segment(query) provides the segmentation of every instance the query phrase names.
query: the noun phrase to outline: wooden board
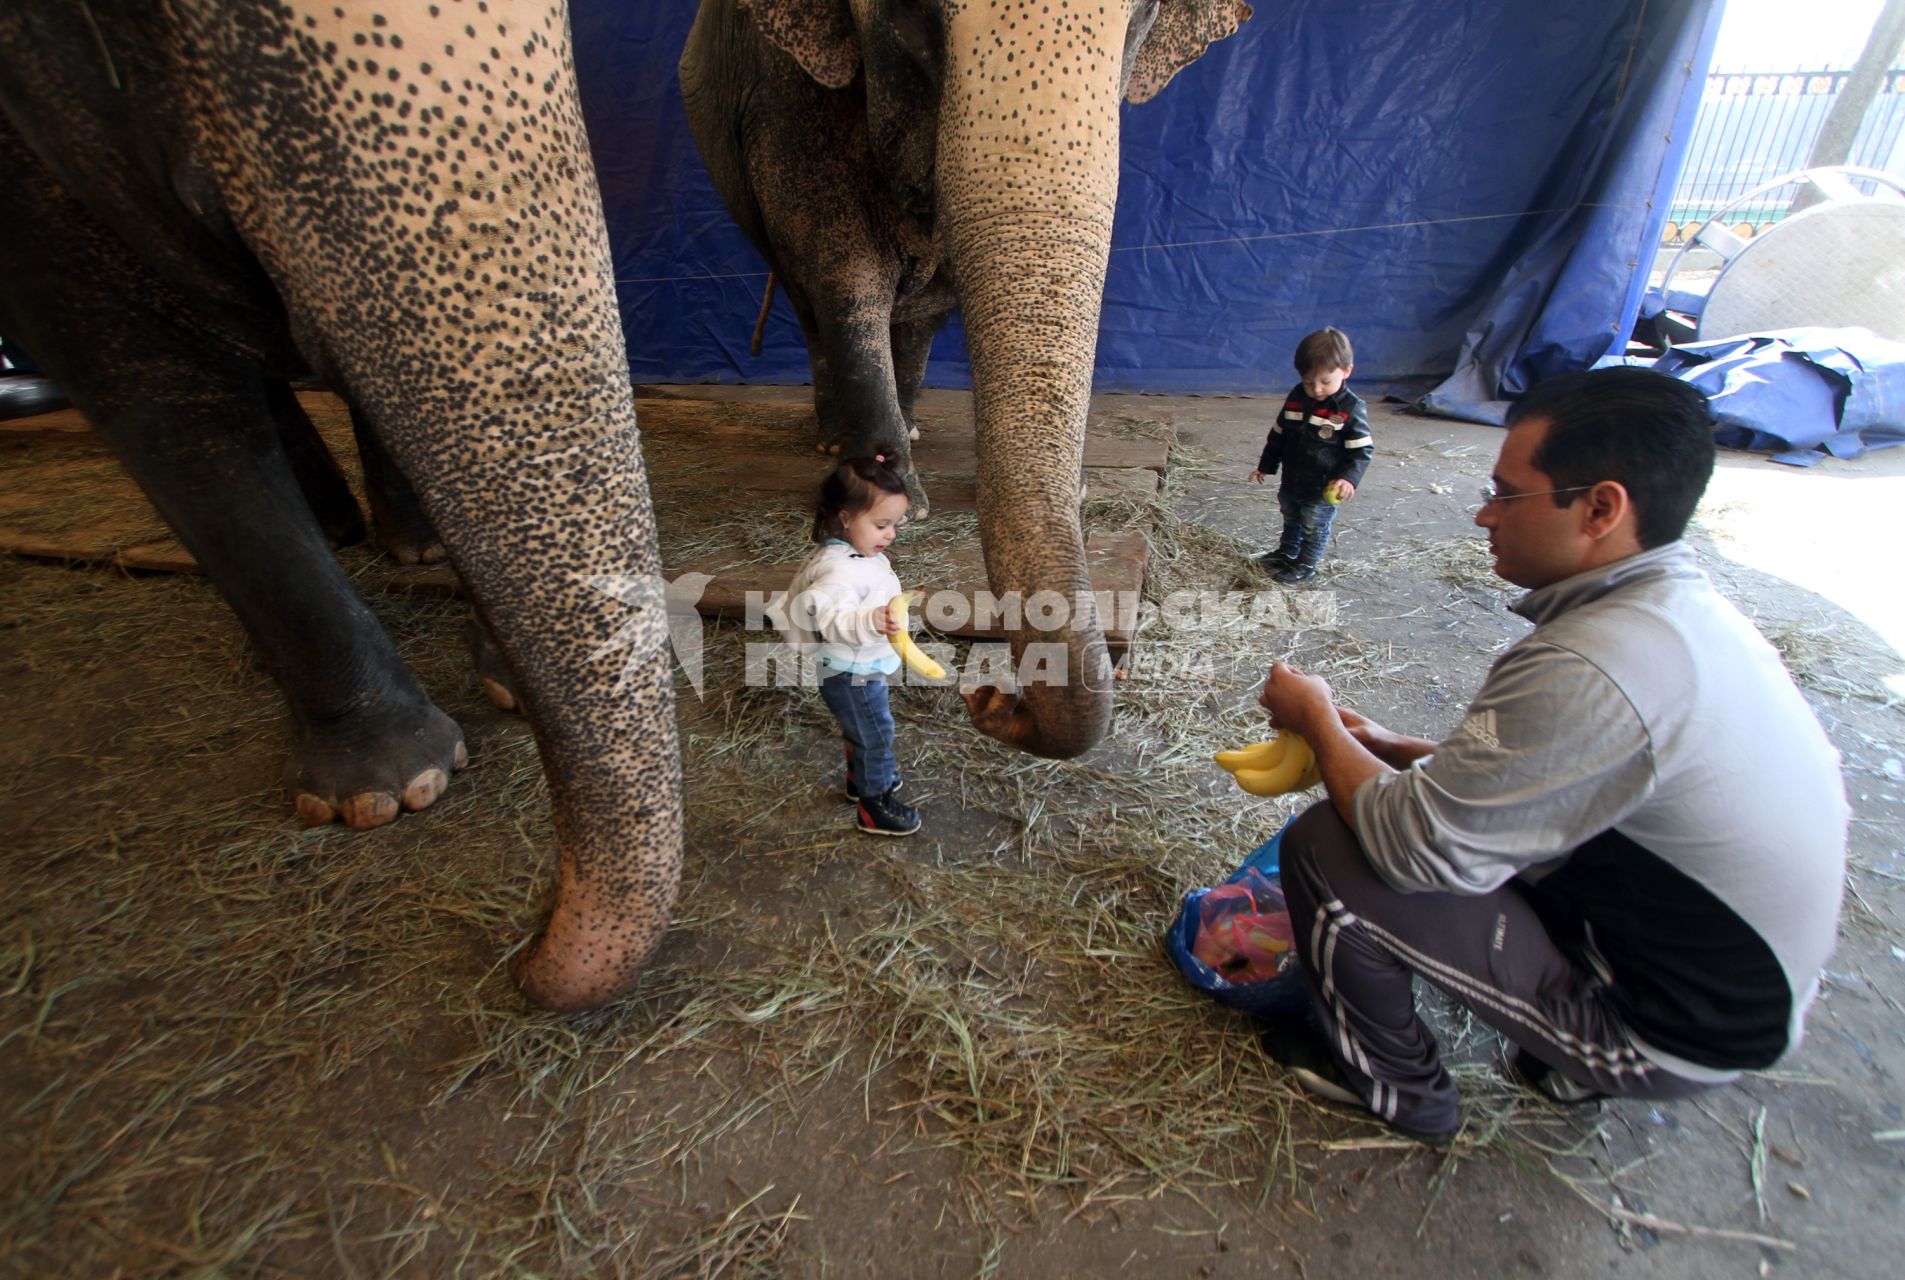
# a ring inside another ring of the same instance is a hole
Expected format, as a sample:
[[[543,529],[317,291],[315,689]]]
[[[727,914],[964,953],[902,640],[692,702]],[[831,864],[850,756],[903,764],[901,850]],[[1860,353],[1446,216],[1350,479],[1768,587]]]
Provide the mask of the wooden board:
[[[785,587],[805,550],[799,532],[803,510],[834,460],[813,449],[813,419],[804,389],[750,390],[745,399],[642,390],[636,405],[669,579],[691,572],[712,575],[698,606],[705,616],[744,617],[750,593],[758,601]],[[66,410],[0,422],[0,550],[25,556],[157,572],[195,572],[197,567],[77,410]],[[926,420],[913,453],[935,515],[910,535],[936,551],[913,562],[926,581],[909,578],[906,541],[894,557],[907,586],[957,593],[971,605],[986,583],[972,515],[976,500],[975,439],[968,413]],[[1087,429],[1083,475],[1087,499],[1148,498],[1157,493],[1171,442],[1168,424],[1094,418]],[[1090,533],[1086,549],[1095,591],[1140,592],[1149,551],[1144,529]],[[366,571],[361,551],[350,553],[356,578],[367,589],[457,595],[461,586],[449,566],[396,566],[380,559]],[[298,397],[362,501],[363,485],[347,409],[330,393],[301,391]],[[762,555],[757,548],[708,547],[708,534],[751,524],[770,533],[786,532],[786,556]],[[997,636],[1000,629],[970,623],[946,633],[974,637]],[[1113,618],[1107,639],[1120,648],[1129,638]]]

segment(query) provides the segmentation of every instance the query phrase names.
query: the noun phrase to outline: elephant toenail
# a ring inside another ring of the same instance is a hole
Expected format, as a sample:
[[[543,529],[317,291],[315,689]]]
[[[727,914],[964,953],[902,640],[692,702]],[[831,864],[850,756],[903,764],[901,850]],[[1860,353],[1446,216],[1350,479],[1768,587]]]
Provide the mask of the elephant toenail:
[[[295,809],[298,817],[305,825],[313,827],[327,825],[334,821],[337,815],[333,807],[315,795],[304,793],[298,795],[295,800]]]
[[[459,740],[455,745],[453,764],[453,769],[461,769],[467,766],[469,757],[464,741]]]
[[[484,677],[482,683],[488,700],[496,707],[504,711],[513,712],[518,710],[517,700],[511,691],[500,682],[490,677]]]
[[[365,830],[386,824],[398,816],[399,807],[397,798],[389,793],[375,792],[371,793],[361,793],[346,800],[343,805],[343,817],[346,825],[353,830]]]
[[[403,807],[407,810],[415,812],[427,807],[443,793],[447,785],[447,777],[442,769],[432,768],[424,771],[415,777],[405,789],[402,799]]]

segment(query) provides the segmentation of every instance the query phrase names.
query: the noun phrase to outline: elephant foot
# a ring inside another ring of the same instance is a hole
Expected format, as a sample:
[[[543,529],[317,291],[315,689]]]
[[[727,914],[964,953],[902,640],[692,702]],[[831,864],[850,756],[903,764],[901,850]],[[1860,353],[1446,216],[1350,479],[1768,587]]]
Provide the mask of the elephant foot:
[[[401,565],[433,565],[443,562],[448,555],[441,543],[434,542],[420,543],[408,540],[397,541],[380,536],[378,542],[380,549]]]
[[[340,821],[355,831],[384,825],[405,811],[418,812],[433,803],[446,790],[451,773],[468,765],[468,753],[459,726],[435,706],[425,703],[421,715],[387,716],[378,725],[358,722],[305,733],[288,771],[288,784],[299,819],[311,827]]]
[[[465,633],[472,659],[486,697],[492,705],[505,712],[527,714],[523,701],[517,692],[514,674],[487,626],[473,610],[466,622]]]
[[[401,565],[431,565],[443,562],[447,556],[446,550],[427,521],[423,521],[420,512],[415,520],[396,520],[385,514],[375,514],[376,542],[380,550]]]
[[[915,523],[924,522],[929,518],[931,510],[930,500],[919,479],[917,473],[909,468],[904,477],[909,501],[907,519]]]

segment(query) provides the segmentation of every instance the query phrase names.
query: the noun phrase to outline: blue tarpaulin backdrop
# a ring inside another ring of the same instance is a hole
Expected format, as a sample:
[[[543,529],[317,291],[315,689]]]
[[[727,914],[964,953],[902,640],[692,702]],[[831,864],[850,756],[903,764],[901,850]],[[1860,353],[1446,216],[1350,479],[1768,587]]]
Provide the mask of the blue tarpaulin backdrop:
[[[1722,0],[1628,0],[1558,7],[1513,0],[1260,0],[1253,19],[1185,70],[1152,103],[1125,107],[1121,188],[1098,354],[1098,389],[1185,393],[1282,393],[1294,380],[1289,358],[1299,337],[1324,323],[1344,327],[1356,343],[1359,383],[1457,375],[1443,390],[1450,399],[1490,399],[1623,348],[1679,164]],[[685,126],[674,70],[695,0],[573,0],[578,75],[607,211],[633,377],[644,382],[807,382],[807,360],[790,308],[777,297],[759,358],[747,353],[767,271],[712,190]],[[941,334],[928,375],[930,385],[966,385],[964,341],[956,321]]]

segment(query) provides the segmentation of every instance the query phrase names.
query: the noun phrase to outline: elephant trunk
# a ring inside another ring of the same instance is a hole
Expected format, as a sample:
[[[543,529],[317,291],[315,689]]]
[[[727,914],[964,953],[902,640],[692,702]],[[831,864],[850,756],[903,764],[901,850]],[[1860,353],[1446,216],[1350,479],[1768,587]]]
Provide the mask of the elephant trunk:
[[[1112,676],[1101,625],[1093,605],[1079,507],[1083,445],[1117,185],[1120,78],[1125,35],[1123,12],[1115,6],[1079,15],[1077,40],[1002,37],[979,4],[957,12],[950,33],[939,154],[941,216],[964,319],[975,388],[979,511],[989,583],[993,594],[1018,605],[1025,620],[1010,636],[1020,679],[1017,694],[985,689],[967,696],[977,728],[1035,754],[1070,758],[1092,747],[1109,727]]]

